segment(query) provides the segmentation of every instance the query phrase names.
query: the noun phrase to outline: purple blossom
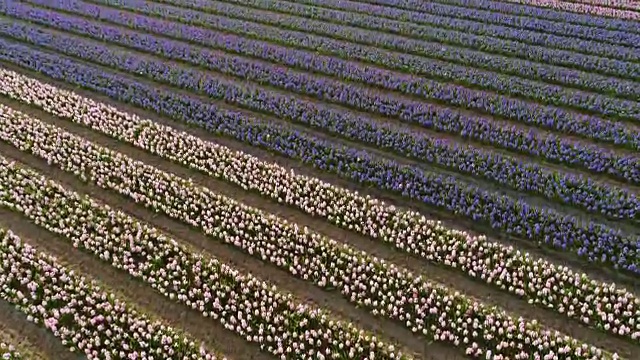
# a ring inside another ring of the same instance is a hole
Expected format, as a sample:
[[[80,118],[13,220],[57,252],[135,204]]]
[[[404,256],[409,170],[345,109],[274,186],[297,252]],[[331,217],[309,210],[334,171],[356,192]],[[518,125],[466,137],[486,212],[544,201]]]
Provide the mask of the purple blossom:
[[[564,315],[605,331],[635,339],[640,337],[640,301],[631,293],[608,284],[595,281],[584,274],[486,239],[448,228],[415,212],[398,209],[370,196],[364,197],[353,192],[310,177],[300,175],[286,168],[199,138],[188,133],[118,110],[113,107],[13,72],[0,70],[0,91],[14,99],[40,107],[51,114],[83,125],[102,133],[203,173],[234,184],[247,191],[252,191],[281,203],[295,207],[313,216],[319,216],[340,227],[390,244],[402,251],[410,253],[480,280]],[[609,302],[613,303],[612,308],[600,305]]]
[[[363,2],[388,5],[405,9],[410,9],[430,12],[433,7],[445,7],[449,11],[457,11],[462,8],[471,9],[485,10],[508,14],[520,15],[535,18],[552,20],[576,24],[581,24],[606,29],[612,29],[631,32],[640,33],[640,22],[621,19],[613,19],[587,14],[582,14],[569,11],[559,11],[554,8],[548,9],[542,8],[537,4],[544,4],[542,0],[537,3],[531,3],[530,0],[510,0],[506,1],[482,0],[440,0],[436,3],[432,2],[425,2],[418,0],[362,0]],[[573,5],[573,10],[579,10],[582,6],[579,4]],[[583,7],[581,12],[588,10]],[[513,5],[517,3],[522,5]]]
[[[203,76],[198,80],[194,80],[200,87],[191,89],[226,87],[225,94],[234,94],[234,98],[223,96],[224,100],[232,102],[243,96],[238,103],[261,112],[271,112],[276,115],[329,131],[334,134],[387,149],[414,158],[486,178],[522,191],[536,193],[561,202],[580,206],[590,211],[598,211],[612,218],[635,218],[640,208],[640,202],[635,195],[624,190],[610,187],[582,177],[551,171],[532,163],[524,163],[517,159],[474,147],[460,145],[426,135],[417,134],[413,131],[382,125],[367,118],[353,116],[346,112],[339,112],[286,97],[243,86],[237,86],[231,82],[222,83],[208,76]],[[122,31],[118,28],[99,25],[61,15],[56,18],[41,14],[55,21],[56,26],[77,31],[85,31],[103,40],[118,41],[144,50],[185,60],[246,79],[268,80],[271,73],[273,78],[267,82],[271,85],[307,90],[316,95],[313,84],[296,87],[285,71],[277,67],[260,69],[260,64],[239,58],[192,47],[175,41],[168,41],[149,35]],[[109,59],[108,65],[137,64],[137,59],[127,53],[110,53],[101,45],[94,45],[80,38],[70,39],[61,37],[13,22],[6,23],[0,22],[0,31],[15,37],[26,38],[37,44],[83,56],[98,53],[105,54],[97,60]],[[175,73],[176,69],[170,70],[160,62],[151,63],[147,62],[125,70],[141,75],[146,73],[147,69]],[[162,77],[173,84],[184,87],[191,86],[183,82],[175,83],[172,78]],[[298,117],[292,116],[288,112],[303,115]],[[271,107],[262,106],[272,102]],[[259,103],[255,98],[263,99]]]

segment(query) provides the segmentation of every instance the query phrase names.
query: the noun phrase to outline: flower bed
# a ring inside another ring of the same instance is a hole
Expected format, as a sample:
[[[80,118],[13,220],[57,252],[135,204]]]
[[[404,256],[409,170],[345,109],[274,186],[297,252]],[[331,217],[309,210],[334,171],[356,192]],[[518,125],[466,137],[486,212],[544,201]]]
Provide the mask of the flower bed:
[[[83,353],[90,359],[118,358],[123,359],[141,359],[154,357],[164,359],[198,359],[215,360],[219,357],[203,348],[196,346],[193,340],[158,321],[151,321],[147,315],[132,308],[125,302],[107,291],[99,284],[82,276],[60,264],[56,259],[33,248],[11,232],[0,228],[0,298],[12,304],[27,316],[28,320],[46,328],[58,338],[73,352]],[[8,190],[20,197],[18,192],[34,184],[29,176],[19,176],[19,171],[13,174],[16,187]],[[8,173],[16,169],[2,158],[0,170],[4,181]],[[22,211],[31,212],[30,204],[24,201],[20,205]],[[69,209],[56,208],[56,200],[50,199],[54,202],[48,206],[62,213]],[[14,351],[9,350],[9,356],[2,359],[20,358]],[[1,204],[6,205],[6,196],[2,196]],[[4,182],[0,187],[7,192]]]
[[[402,250],[448,268],[462,271],[469,276],[486,282],[518,296],[599,329],[636,340],[640,340],[640,300],[630,293],[613,285],[594,281],[585,275],[508,247],[446,227],[415,212],[401,210],[370,197],[364,197],[345,189],[294,172],[243,153],[234,151],[188,134],[118,110],[112,107],[10,71],[0,69],[0,92],[20,101],[37,106],[56,116],[70,120],[178,163],[301,210],[310,215],[320,217],[342,228],[382,241]]]

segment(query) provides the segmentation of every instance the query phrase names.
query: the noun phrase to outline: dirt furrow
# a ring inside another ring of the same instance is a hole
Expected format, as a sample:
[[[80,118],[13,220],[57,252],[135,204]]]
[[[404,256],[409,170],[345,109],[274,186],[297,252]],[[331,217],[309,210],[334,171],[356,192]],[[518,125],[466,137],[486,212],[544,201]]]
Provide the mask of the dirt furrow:
[[[314,218],[298,210],[245,191],[239,187],[216,179],[171,162],[122,142],[115,140],[69,121],[59,119],[41,111],[14,101],[3,101],[2,102],[14,108],[101,145],[123,153],[133,158],[184,178],[190,178],[196,183],[206,187],[217,193],[233,198],[246,204],[280,216],[294,223],[307,226],[316,231],[327,236],[409,269],[413,272],[456,289],[485,303],[499,306],[513,314],[539,320],[542,324],[562,331],[574,337],[605,348],[613,349],[621,354],[630,354],[639,349],[623,340],[611,337],[601,332],[586,327],[576,321],[571,321],[550,310],[531,306],[526,302],[486,284],[474,280],[457,271],[445,267],[432,264],[396,250],[385,244],[334,226],[320,218]],[[181,234],[183,238],[194,239],[190,236]],[[214,242],[205,237],[204,242]],[[233,251],[237,250],[222,244]],[[197,246],[204,246],[201,241]]]
[[[12,351],[17,351],[23,359],[36,360],[54,360],[51,356],[43,353],[37,348],[29,342],[26,338],[13,328],[10,328],[11,324],[10,323],[4,324],[5,319],[0,317],[0,321],[3,321],[3,326],[0,326],[0,344],[0,354],[6,352],[7,350]],[[1,301],[0,307],[7,305],[7,306],[11,307],[11,305],[3,301]]]

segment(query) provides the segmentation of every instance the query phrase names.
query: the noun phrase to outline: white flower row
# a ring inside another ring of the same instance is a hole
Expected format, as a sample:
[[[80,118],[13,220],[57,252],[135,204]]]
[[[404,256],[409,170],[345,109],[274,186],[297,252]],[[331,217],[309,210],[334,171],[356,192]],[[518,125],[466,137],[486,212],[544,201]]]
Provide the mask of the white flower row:
[[[640,299],[633,294],[612,284],[603,283],[590,279],[583,273],[575,272],[564,266],[558,266],[515,249],[458,231],[444,227],[441,223],[427,219],[419,213],[397,209],[371,197],[363,197],[354,192],[312,178],[297,174],[275,164],[261,161],[255,157],[204,141],[196,137],[119,110],[107,105],[11,71],[0,69],[0,93],[41,108],[52,114],[78,123],[209,175],[235,184],[301,210],[311,215],[322,217],[343,228],[389,243],[402,250],[459,271],[542,306],[608,332],[640,341]]]
[[[405,270],[302,228],[271,215],[238,203],[180,178],[97,145],[4,106],[0,106],[0,137],[17,147],[41,157],[65,170],[106,189],[114,190],[152,209],[200,228],[211,237],[227,242],[321,287],[338,290],[349,300],[355,304],[369,309],[373,314],[401,321],[412,331],[466,348],[466,353],[475,356],[491,356],[495,359],[513,358],[524,359],[531,356],[552,359],[570,356],[577,358],[600,358],[610,356],[595,347],[588,346],[558,332],[542,329],[535,321],[531,322],[521,318],[515,319],[500,310],[486,307],[446,288],[429,283]]]
[[[281,358],[312,359],[334,358],[381,359],[409,359],[389,345],[357,328],[352,324],[334,320],[325,312],[296,302],[291,295],[279,293],[275,287],[250,275],[245,275],[213,258],[189,251],[170,238],[165,237],[156,229],[141,223],[123,213],[67,190],[34,171],[17,165],[0,156],[0,205],[22,213],[39,225],[70,240],[75,247],[90,252],[114,266],[145,282],[168,298],[182,303],[222,323],[225,327],[252,342],[260,344],[262,349]]]
[[[131,308],[124,302],[100,287],[98,283],[89,280],[62,266],[54,258],[31,247],[10,231],[0,230],[0,297],[16,306],[20,311],[26,314],[29,320],[46,328],[62,341],[72,352],[83,352],[90,359],[217,359],[215,355],[196,345],[192,339],[157,321],[152,321],[144,314]]]

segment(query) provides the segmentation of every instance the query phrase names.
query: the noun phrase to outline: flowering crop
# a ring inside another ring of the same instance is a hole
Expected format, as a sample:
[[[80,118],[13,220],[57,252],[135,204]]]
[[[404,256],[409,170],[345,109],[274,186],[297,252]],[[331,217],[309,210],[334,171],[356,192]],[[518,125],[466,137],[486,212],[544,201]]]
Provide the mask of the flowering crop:
[[[54,115],[71,120],[179,163],[289,205],[300,209],[314,216],[320,216],[341,227],[391,244],[397,248],[449,267],[462,270],[468,275],[494,284],[502,289],[526,298],[531,303],[539,304],[578,319],[582,322],[619,335],[627,333],[633,339],[640,339],[640,302],[635,296],[610,284],[605,284],[591,280],[587,276],[495,243],[457,231],[445,228],[440,223],[428,220],[418,213],[399,210],[375,199],[362,197],[350,191],[324,183],[317,179],[298,175],[274,164],[263,162],[254,157],[219,146],[190,135],[120,111],[114,108],[9,71],[0,70],[0,91],[16,99],[40,107]],[[602,307],[602,303],[611,303],[613,308]],[[621,330],[621,325],[630,331]]]
[[[636,10],[640,10],[640,4],[631,0],[581,0],[579,3],[606,7],[615,9]],[[562,0],[562,2],[568,2],[563,0]]]
[[[364,2],[337,0],[296,0],[296,3],[301,3],[360,13],[373,14],[396,20],[450,27],[477,32],[481,34],[495,34],[499,36],[511,36],[515,39],[520,39],[525,42],[534,40],[521,35],[527,34],[533,37],[552,34],[597,40],[605,40],[621,35],[619,31],[599,32],[593,27],[521,16],[517,16],[474,9],[453,7],[433,2],[427,13],[400,9],[395,7],[383,6]],[[594,42],[585,42],[573,40],[573,45],[581,52],[605,55],[607,52],[600,52],[597,46],[594,48],[583,46]],[[566,43],[567,39],[561,44],[551,44],[551,47],[564,47],[571,48],[571,44]],[[612,56],[624,58],[629,49],[620,50],[623,52]],[[549,37],[562,41],[563,37]],[[487,32],[487,29],[497,30],[495,32]],[[493,26],[489,24],[505,25],[507,26]],[[517,32],[514,28],[519,28]]]
[[[361,183],[376,186],[468,217],[476,221],[484,221],[495,228],[539,242],[574,252],[592,261],[605,263],[634,272],[640,272],[638,251],[640,240],[603,224],[583,221],[551,209],[537,207],[501,194],[491,193],[464,182],[457,178],[401,165],[357,149],[336,145],[329,141],[305,135],[297,131],[207,103],[193,97],[133,81],[118,74],[108,73],[64,58],[0,40],[0,58],[38,71],[73,84],[99,91],[117,99],[126,101],[206,128],[210,131],[232,136],[253,145],[258,145]]]
[[[520,359],[551,354],[584,358],[600,358],[607,355],[597,348],[586,346],[560,333],[543,329],[534,322],[513,318],[497,309],[489,308],[458,293],[428,282],[403,269],[294,225],[274,216],[243,205],[179,178],[77,137],[1,105],[2,139],[25,151],[31,152],[48,162],[106,189],[112,189],[152,209],[200,228],[211,237],[240,248],[252,255],[287,270],[293,275],[314,283],[319,287],[338,290],[355,305],[364,307],[377,316],[387,317],[402,322],[414,332],[423,334],[438,340],[466,347],[467,354],[478,356],[488,353],[496,356]],[[9,194],[4,201],[13,209],[24,207],[18,199]],[[61,228],[67,232],[79,232],[68,225]],[[4,180],[8,188],[15,182]],[[622,331],[631,331],[625,326],[621,326]],[[39,214],[25,214],[36,218]]]
[[[552,5],[546,0],[508,0],[505,2],[488,0],[438,0],[439,6],[446,6],[450,12],[462,8],[486,10],[502,13],[520,15],[532,17],[536,19],[545,19],[592,26],[607,29],[612,29],[640,33],[640,24],[636,21],[632,21],[620,19],[608,19],[596,16],[585,14],[574,13],[567,11],[558,11],[551,9],[540,8],[545,4]],[[429,12],[435,3],[416,0],[360,0],[367,3],[382,4],[407,9],[419,10]],[[575,5],[568,5],[575,10],[580,10],[581,4],[572,3]],[[514,6],[513,3],[524,4]]]
[[[295,302],[291,296],[279,293],[276,288],[250,275],[245,275],[213,258],[190,252],[174,240],[164,236],[156,229],[140,223],[123,213],[99,204],[90,198],[77,195],[31,170],[17,166],[0,156],[0,189],[0,204],[22,213],[49,231],[66,237],[77,247],[97,255],[101,259],[147,283],[165,296],[183,303],[209,317],[218,320],[229,330],[236,332],[250,342],[256,342],[269,353],[286,358],[312,359],[333,354],[340,358],[377,359],[408,359],[393,348],[347,323],[333,320],[324,312]],[[2,116],[6,119],[13,114],[4,108]],[[601,351],[592,348],[588,353]],[[37,285],[43,281],[34,280]]]
[[[640,10],[640,4],[631,0],[580,0],[579,3],[600,6],[608,8],[616,9],[633,10]],[[562,0],[552,0],[555,1],[567,2],[568,1]]]
[[[420,136],[411,132],[382,126],[366,118],[352,116],[346,112],[338,113],[330,109],[319,109],[312,104],[306,104],[283,96],[273,95],[227,82],[218,86],[229,88],[226,92],[238,95],[246,92],[247,101],[239,100],[244,104],[259,104],[255,98],[273,102],[275,108],[285,110],[276,111],[277,115],[284,115],[284,111],[304,114],[294,119],[358,141],[372,144],[404,155],[489,179],[522,191],[537,193],[562,202],[580,206],[591,211],[597,211],[614,218],[635,218],[640,208],[640,201],[631,193],[622,189],[603,185],[588,179],[545,169],[533,163],[527,163],[489,151],[472,147],[464,147],[429,136]],[[137,46],[150,50],[158,48],[165,49],[162,53],[185,54],[191,53],[189,60],[210,64],[250,77],[251,64],[242,69],[240,60],[222,58],[215,64],[216,58],[205,53],[197,57],[197,49],[190,49],[175,42],[159,44],[151,37],[120,32],[118,28],[93,27],[89,24],[64,22],[64,16],[57,17],[57,26],[75,29],[80,27],[93,34],[100,34],[99,38],[128,39]],[[0,32],[36,42],[44,38],[37,44],[56,49],[70,49],[77,55],[93,53],[95,48],[84,44],[82,39],[72,39],[61,38],[15,22],[6,22],[0,18]],[[161,68],[161,63],[153,66],[142,65],[142,70],[132,71],[138,74],[150,67]],[[121,52],[118,56],[105,56],[113,60],[122,59],[125,54]],[[125,59],[118,63],[133,63]],[[256,110],[268,111],[263,106]],[[337,114],[328,119],[328,114]],[[215,85],[204,85],[205,89]],[[224,97],[228,102],[234,99]]]
[[[7,344],[1,341],[0,346],[0,359],[7,360],[19,360],[23,359],[23,358],[19,351],[11,344]]]
[[[567,165],[584,167],[594,172],[614,176],[623,181],[629,181],[640,182],[640,163],[636,156],[625,156],[588,144],[557,136],[541,136],[534,132],[526,132],[514,127],[497,127],[486,121],[480,122],[472,121],[470,117],[463,114],[458,118],[446,113],[441,113],[442,121],[434,121],[439,119],[427,113],[414,117],[404,117],[409,121],[418,121],[422,126],[431,127],[438,131],[457,133],[461,136],[508,149],[543,158],[553,162],[559,162]],[[170,22],[163,22],[159,20],[149,19],[149,24],[140,24],[140,17],[133,16],[123,12],[115,12],[107,8],[88,5],[82,8],[93,16],[115,20],[122,17],[122,22],[130,26],[139,27],[146,30],[152,25],[153,29],[178,33],[182,32],[180,28],[173,29]],[[640,86],[629,84],[616,80],[615,85],[631,91],[636,88],[640,92]],[[196,36],[201,39],[214,38],[215,33],[209,32]],[[296,38],[294,42],[303,44],[310,36]],[[222,37],[219,42],[232,42],[238,38],[232,38]],[[521,68],[526,69],[532,68],[531,64],[523,64]],[[607,83],[602,79],[594,79],[598,84]],[[417,65],[408,62],[405,66],[413,68]],[[384,52],[380,52],[375,58],[384,57]],[[286,63],[282,56],[279,61]],[[349,56],[358,56],[355,52]],[[279,37],[286,38],[286,34]],[[231,26],[227,22],[225,26]],[[563,77],[573,78],[567,75]],[[261,29],[256,31],[265,32]],[[306,60],[307,63],[313,60]],[[320,47],[325,46],[315,44]]]
[[[221,15],[236,17],[246,20],[260,22],[295,30],[326,34],[338,38],[350,38],[357,37],[357,41],[390,49],[413,53],[421,53],[421,48],[428,45],[427,41],[478,49],[488,53],[494,53],[557,65],[597,72],[624,78],[631,78],[640,80],[640,64],[590,55],[558,49],[554,49],[507,40],[458,32],[437,28],[423,34],[422,39],[407,38],[388,33],[331,23],[326,21],[337,21],[332,18],[321,21],[270,12],[207,0],[188,1],[184,0],[168,0],[173,4],[195,9],[214,12]],[[96,0],[101,3],[118,4],[125,0]]]
[[[403,85],[394,85],[392,89],[420,96],[432,96],[424,91],[418,92],[413,89],[418,85],[404,85],[406,82],[421,83],[426,82],[422,78],[385,71],[377,68],[363,67],[361,63],[343,60],[304,51],[276,45],[270,42],[258,41],[196,27],[178,24],[161,19],[148,18],[90,4],[76,3],[73,11],[88,13],[109,21],[187,40],[253,57],[257,57],[299,68],[341,77],[345,79],[359,81],[387,88],[393,84],[392,78]],[[574,107],[593,112],[618,116],[632,116],[632,109],[624,110],[631,103],[599,94],[577,91],[550,84],[490,72],[440,61],[424,62],[419,58],[372,50],[371,61],[403,71],[408,67],[417,74],[442,78],[469,85],[494,90],[503,93],[531,98],[544,103]],[[195,22],[178,14],[164,14],[169,18],[186,23]],[[136,7],[136,12],[155,13],[152,6],[148,8]],[[359,47],[355,44],[346,43],[344,47]],[[246,30],[236,32],[243,35],[248,35]],[[123,7],[129,9],[135,9],[127,3]],[[597,90],[606,92],[605,88],[599,86]],[[361,47],[360,52],[367,52],[367,48]],[[96,8],[100,9],[99,16],[94,12]],[[382,82],[379,78],[387,78],[386,82]],[[228,31],[232,29],[228,26],[223,29]],[[331,53],[340,56],[340,51]],[[634,91],[633,86],[626,91]],[[273,41],[282,38],[269,38]],[[163,28],[166,32],[158,32]],[[388,59],[383,62],[379,59]]]
[[[43,325],[57,337],[73,352],[82,352],[90,359],[107,359],[111,358],[130,359],[158,357],[164,359],[217,359],[216,355],[195,344],[190,338],[159,322],[150,320],[147,315],[134,309],[95,282],[87,279],[64,267],[54,258],[33,248],[11,232],[0,228],[0,298],[12,304],[28,316],[29,321]],[[3,191],[15,192],[36,185],[29,176],[20,177],[11,163],[0,157],[0,172],[4,180],[13,171],[16,188],[8,189],[2,184]],[[21,202],[22,211],[31,211],[29,203]]]
[[[77,248],[87,259],[121,272],[138,295],[164,296],[175,320],[184,321],[180,306],[201,322],[230,331],[221,351],[282,359],[413,359],[463,356],[496,360],[610,360],[635,357],[640,345],[640,296],[636,285],[640,264],[640,22],[577,12],[594,11],[612,17],[640,13],[640,5],[626,0],[196,0],[0,0],[0,143],[8,155],[0,155],[0,208],[27,221],[20,227],[42,227],[58,242]],[[9,301],[29,320],[61,339],[61,344],[36,343],[45,352],[60,351],[61,345],[88,359],[211,359],[222,356],[159,321],[167,308],[156,303],[152,314],[101,287],[102,271],[89,280],[0,227],[0,302]],[[16,341],[0,331],[0,354],[6,358],[41,357],[22,345],[14,356]],[[176,238],[120,210],[123,206],[159,225],[167,219]],[[272,285],[290,280],[289,294]],[[67,185],[44,175],[49,169]],[[139,116],[136,108],[156,114]],[[108,96],[112,101],[100,102],[94,97]],[[89,187],[82,196],[72,189]],[[207,187],[190,179],[195,174]]]
[[[339,77],[344,80],[356,81],[455,106],[465,107],[524,123],[633,147],[635,134],[622,123],[605,120],[596,116],[582,115],[555,107],[549,107],[492,93],[374,68],[364,69],[356,63],[321,56],[309,64],[310,53],[302,53],[300,57],[289,49],[248,40],[253,50],[246,54],[243,38],[231,37],[210,31],[152,18],[148,18],[90,4],[75,3],[52,6],[85,15],[96,15],[105,20],[161,34],[171,33],[175,37],[208,45],[217,43],[210,38],[223,37],[219,41],[224,48],[240,49],[242,55],[266,54],[269,60]],[[309,94],[316,97],[388,116],[394,116],[410,122],[426,122],[414,119],[416,114],[434,114],[441,119],[448,117],[465,117],[457,111],[427,104],[406,98],[384,96],[368,89],[348,84],[246,59],[233,57],[234,65],[243,69],[234,71],[234,75],[271,85]],[[546,88],[531,88],[529,83],[525,83],[526,92],[547,102],[576,107],[599,114],[620,118],[640,119],[640,105],[636,102],[563,89],[557,90],[558,96],[553,96],[554,91]],[[136,33],[117,28],[97,25],[81,18],[56,14],[55,20],[51,18],[52,11],[25,6],[18,3],[6,10],[10,15],[50,25],[51,23],[85,33],[93,27],[93,36],[99,36],[109,41],[116,41],[114,32],[131,36]],[[214,63],[233,56],[227,54],[208,52],[208,63],[203,63],[201,50],[187,45],[145,34],[154,44],[143,43],[145,50],[205,65],[221,71]],[[350,97],[343,96],[348,85]],[[503,87],[513,91],[513,83]],[[132,45],[130,40],[126,45],[140,47],[139,43]],[[491,121],[483,119],[484,124]]]
[[[567,11],[591,14],[603,16],[607,16],[624,19],[635,20],[640,20],[640,14],[636,11],[632,11],[620,9],[614,9],[609,7],[595,6],[591,4],[587,4],[563,1],[551,0],[505,0],[508,2],[552,8]]]
[[[303,48],[313,51],[314,56],[321,54],[334,55],[348,60],[354,59],[406,72],[454,80],[462,83],[490,87],[494,82],[506,84],[497,89],[503,92],[512,86],[527,88],[520,83],[532,83],[520,77],[541,80],[616,96],[640,99],[640,90],[634,81],[609,77],[592,73],[475,51],[468,49],[452,47],[437,43],[425,43],[419,48],[420,54],[430,58],[383,50],[378,48],[318,35],[299,32],[221,16],[150,2],[128,0],[110,5],[144,14],[153,15],[189,24],[204,26],[222,31],[223,35],[209,32],[194,41],[207,41],[206,37],[227,39],[227,42],[216,41],[217,47],[238,39],[225,37],[230,33],[267,40],[264,46],[270,47],[270,43],[282,44],[294,48],[289,50],[295,53],[296,49]],[[163,23],[161,19],[150,20],[145,23],[131,20],[136,16],[122,11],[117,18],[109,16],[112,20],[144,28],[150,24]],[[73,9],[82,9],[91,13],[94,17],[103,18],[103,13],[112,13],[113,9],[75,1]],[[478,69],[485,68],[501,73],[516,75],[510,77]],[[38,0],[34,3],[44,6],[52,5]],[[536,81],[535,86],[549,86]],[[506,80],[492,80],[497,77],[504,77]],[[524,96],[534,96],[527,91]],[[458,66],[457,62],[469,66]],[[72,10],[70,6],[66,6],[66,10]],[[175,26],[165,21],[165,25]]]
[[[237,49],[244,55],[267,54],[267,59],[278,63],[308,68],[313,71],[333,75],[345,80],[362,82],[383,88],[456,106],[472,108],[492,114],[543,127],[560,127],[559,131],[572,132],[607,141],[606,135],[595,134],[590,128],[614,128],[622,139],[626,138],[624,126],[603,120],[594,116],[582,116],[569,112],[499,95],[374,68],[364,69],[356,63],[322,57],[313,61],[314,67],[309,62],[310,53],[302,53],[300,57],[289,49],[245,39],[253,50],[246,54],[243,38],[224,36],[223,47]],[[403,98],[390,99],[364,88],[357,87],[352,83],[349,89],[352,98],[342,98],[338,96],[347,84],[258,62],[235,57],[233,65],[246,67],[239,75],[276,86],[290,85],[286,89],[307,93],[311,95],[365,110],[377,112],[382,110],[368,104],[376,103],[399,109],[395,112],[382,112],[388,116],[398,116],[409,121],[403,113],[455,112],[450,109],[440,109]],[[530,88],[530,82],[522,84],[527,94],[558,105],[573,106],[596,113],[617,117],[640,118],[640,106],[636,102],[580,92],[575,92],[550,85],[539,88]],[[106,20],[166,35],[168,30],[175,37],[208,45],[216,42],[209,39],[222,34],[157,19],[135,16],[107,8],[100,8],[100,17]],[[89,28],[93,28],[106,40],[114,41],[115,32],[128,34],[130,38],[135,33],[118,28],[98,25],[81,18],[56,14],[56,19],[51,19],[51,10],[39,9],[18,4],[8,10],[11,15],[44,23],[66,23],[66,27],[73,26],[75,31],[86,33]],[[191,51],[175,54],[176,48],[190,48],[186,45],[145,34],[155,47],[145,42],[145,50],[193,61],[201,50],[191,47]],[[95,5],[90,4],[85,10],[79,2],[73,9],[83,15],[95,14]],[[232,57],[227,54],[208,52],[212,62],[217,58]],[[554,91],[547,87],[556,88],[558,96],[553,96]],[[510,84],[506,87],[510,89],[516,84]],[[496,84],[493,88],[505,88]],[[485,99],[473,102],[469,99]],[[354,96],[358,98],[359,102],[353,101]],[[101,34],[108,30],[110,34]]]
[[[475,22],[454,19],[447,17],[431,16],[421,13],[416,25],[415,17],[412,22],[388,19],[388,9],[377,8],[381,13],[376,12],[362,13],[332,9],[327,9],[322,1],[317,1],[311,6],[288,2],[276,2],[272,0],[227,0],[225,2],[306,17],[319,20],[331,20],[353,26],[400,34],[411,37],[430,39],[436,28],[444,28],[458,32],[463,32],[481,35],[480,39],[495,37],[551,48],[559,48],[573,51],[591,53],[595,47],[600,56],[616,58],[628,54],[627,60],[638,60],[639,54],[628,47],[636,47],[640,42],[640,34],[617,31],[613,31],[560,23],[546,22],[552,27],[543,33],[525,30],[527,29],[490,25],[486,20]],[[556,36],[549,34],[555,27],[562,27],[561,34],[566,36]],[[450,31],[443,31],[443,38],[448,39],[452,36]]]

